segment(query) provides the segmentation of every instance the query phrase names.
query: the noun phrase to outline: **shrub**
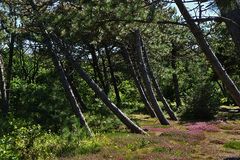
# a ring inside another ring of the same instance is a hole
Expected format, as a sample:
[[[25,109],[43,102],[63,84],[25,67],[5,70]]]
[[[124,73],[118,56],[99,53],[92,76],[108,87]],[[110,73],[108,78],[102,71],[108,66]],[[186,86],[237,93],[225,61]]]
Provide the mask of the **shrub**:
[[[187,103],[185,108],[181,116],[183,120],[209,120],[213,119],[217,112],[220,105],[220,96],[217,92],[214,84],[213,84],[209,82],[206,82],[200,85],[197,85],[193,88],[196,89],[192,93],[187,100]]]
[[[61,133],[57,134],[50,131],[43,130],[40,125],[35,125],[29,122],[26,122],[20,119],[10,118],[8,122],[8,132],[3,133],[0,136],[0,159],[12,160],[29,159],[53,159],[57,157],[72,156],[79,154],[83,154],[94,153],[100,151],[101,147],[109,143],[109,141],[105,136],[97,135],[93,138],[88,138],[86,131],[78,126],[73,126],[76,127],[72,129],[64,128]]]

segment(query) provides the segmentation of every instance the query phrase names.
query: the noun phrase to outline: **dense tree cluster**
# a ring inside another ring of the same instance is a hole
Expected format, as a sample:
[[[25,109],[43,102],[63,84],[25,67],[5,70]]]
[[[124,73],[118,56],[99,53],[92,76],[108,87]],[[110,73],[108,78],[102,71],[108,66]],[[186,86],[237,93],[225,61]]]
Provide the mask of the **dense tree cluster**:
[[[158,118],[159,122],[164,125],[170,125],[168,117],[172,120],[178,120],[177,114],[194,118],[204,119],[213,118],[221,104],[240,106],[240,93],[238,88],[240,84],[239,64],[240,34],[240,8],[238,0],[228,0],[184,1],[180,0],[164,1],[121,1],[111,0],[101,1],[95,0],[91,1],[63,0],[2,0],[0,4],[0,21],[1,25],[0,36],[1,43],[0,54],[0,75],[1,111],[2,121],[8,121],[11,117],[15,117],[30,121],[34,124],[39,124],[47,130],[49,129],[57,133],[66,125],[71,128],[73,124],[70,117],[74,114],[80,124],[90,136],[94,136],[92,128],[96,127],[111,115],[115,115],[132,133],[146,133],[138,124],[129,118],[126,113],[139,112]]]

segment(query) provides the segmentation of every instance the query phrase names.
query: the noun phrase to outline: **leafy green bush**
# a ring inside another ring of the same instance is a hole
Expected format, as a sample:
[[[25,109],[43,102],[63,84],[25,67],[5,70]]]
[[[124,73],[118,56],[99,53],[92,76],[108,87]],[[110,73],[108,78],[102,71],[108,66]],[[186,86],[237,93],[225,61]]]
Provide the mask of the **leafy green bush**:
[[[109,140],[103,136],[97,135],[92,138],[88,138],[86,131],[76,126],[72,129],[64,128],[61,133],[57,134],[50,131],[43,130],[40,125],[35,125],[29,122],[26,122],[20,119],[9,118],[8,127],[8,132],[2,133],[0,137],[0,158],[5,160],[36,159],[52,159],[56,157],[61,157],[74,155],[79,154],[95,153],[100,151],[101,147],[109,143]],[[0,121],[3,122],[3,120]]]
[[[12,88],[11,111],[15,116],[26,120],[30,120],[37,124],[39,124],[47,130],[49,129],[53,131],[57,132],[61,129],[62,125],[66,118],[73,114],[68,102],[65,97],[64,92],[61,92],[62,87],[59,87],[59,83],[55,82],[50,83],[53,85],[47,84],[27,83],[26,81],[15,78],[12,82]]]
[[[34,141],[36,137],[40,136],[42,134],[41,127],[38,125],[32,125],[29,121],[28,123],[20,119],[15,119],[10,117],[7,123],[6,120],[0,120],[4,123],[9,125],[1,126],[1,127],[5,128],[9,131],[8,132],[4,132],[0,137],[0,157],[4,159],[10,159],[8,160],[17,159],[31,159],[31,155],[33,154],[31,150]]]
[[[181,116],[183,120],[208,120],[213,119],[217,112],[220,105],[220,96],[217,92],[214,84],[209,82],[203,82],[203,84],[196,85],[191,95],[189,95],[185,109],[183,111]]]

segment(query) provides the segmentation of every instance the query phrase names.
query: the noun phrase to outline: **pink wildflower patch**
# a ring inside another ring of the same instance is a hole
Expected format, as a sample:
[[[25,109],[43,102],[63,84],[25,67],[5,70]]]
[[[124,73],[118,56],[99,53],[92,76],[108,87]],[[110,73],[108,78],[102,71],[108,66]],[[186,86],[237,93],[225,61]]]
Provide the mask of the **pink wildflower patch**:
[[[212,132],[218,132],[219,130],[220,129],[216,126],[212,124],[209,124],[205,122],[196,122],[198,123],[188,124],[186,128],[187,128],[188,132],[189,133],[193,134],[197,134],[203,132],[203,131]]]

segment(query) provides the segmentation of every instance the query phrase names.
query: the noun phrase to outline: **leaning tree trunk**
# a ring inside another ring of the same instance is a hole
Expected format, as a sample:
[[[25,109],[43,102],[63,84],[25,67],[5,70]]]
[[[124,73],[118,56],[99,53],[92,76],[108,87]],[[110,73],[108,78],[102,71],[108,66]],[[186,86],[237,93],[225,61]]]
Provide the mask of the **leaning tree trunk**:
[[[215,0],[219,10],[220,10],[222,16],[227,18],[233,21],[234,21],[234,23],[230,22],[231,21],[226,22],[227,28],[234,42],[238,52],[240,51],[240,4],[239,4],[240,2],[236,2],[239,0]]]
[[[87,130],[90,136],[94,136],[93,135],[88,125],[80,108],[82,108],[77,101],[77,100],[71,87],[71,86],[68,81],[64,71],[57,55],[52,50],[51,52],[52,56],[52,60],[57,71],[60,77],[61,82],[63,86],[68,98],[71,105],[72,106],[75,113],[79,119],[81,125],[85,127],[86,127]]]
[[[144,61],[142,48],[140,35],[140,31],[138,30],[137,29],[134,33],[135,42],[136,54],[135,52],[138,61],[139,69],[141,76],[142,76],[146,91],[148,95],[150,103],[151,103],[154,110],[161,124],[165,125],[169,125],[169,123],[167,119],[165,118],[163,113],[161,109],[158,104],[157,100],[154,94],[152,86],[150,80],[147,70],[147,67]]]
[[[66,76],[61,64],[57,55],[52,51],[51,52],[52,56],[52,60],[57,71],[60,77],[61,81],[62,84],[66,93],[70,103],[73,108],[73,109],[75,113],[79,119],[81,125],[85,127],[86,127],[87,130],[90,136],[94,136],[93,135],[88,125],[85,120],[84,116],[80,108],[82,108],[78,103],[73,91],[70,84],[69,83]]]
[[[177,117],[175,115],[173,111],[166,100],[163,94],[162,93],[162,92],[158,83],[154,76],[153,71],[152,73],[151,67],[149,63],[149,59],[145,48],[142,40],[141,35],[140,37],[143,50],[143,55],[146,65],[147,70],[150,78],[152,81],[154,87],[156,91],[158,97],[162,102],[164,106],[164,107],[171,119],[177,121]]]
[[[82,98],[74,84],[74,78],[69,72],[69,71],[68,69],[65,73],[68,81],[72,89],[74,95],[75,95],[77,102],[81,105],[78,107],[82,107],[80,108],[83,113],[86,109],[87,111],[87,107],[84,102]],[[68,66],[70,65],[69,63]]]
[[[71,54],[67,52],[65,52],[65,55],[67,59],[73,66],[76,69],[79,74],[86,82],[105,104],[125,125],[129,128],[132,132],[137,133],[145,134],[146,132],[143,130],[127,117],[114,103],[112,103],[105,93],[89,76],[81,67],[79,63],[75,61]]]
[[[7,90],[6,85],[5,74],[4,76],[5,72],[3,60],[1,52],[0,54],[0,90],[1,94],[2,106],[2,113],[3,117],[7,117],[9,108],[9,105],[7,95]]]
[[[113,68],[111,59],[108,48],[106,46],[105,48],[106,54],[108,62],[110,74],[111,74],[111,80],[113,84],[114,89],[117,102],[119,105],[121,102],[121,100],[118,88],[117,83],[116,77],[115,77]]]
[[[93,136],[93,134],[90,129],[88,125],[85,120],[84,116],[80,108],[81,108],[77,101],[73,91],[68,81],[64,70],[62,66],[58,56],[53,50],[53,48],[51,38],[49,34],[45,29],[44,25],[41,23],[40,22],[38,27],[42,30],[41,31],[45,40],[45,44],[51,56],[54,66],[60,77],[60,80],[62,84],[65,91],[67,97],[76,115],[79,119],[81,125],[87,129],[89,135],[92,136]],[[34,12],[39,14],[36,6],[33,0],[29,0],[29,2]]]
[[[233,81],[231,79],[227,73],[214,53],[212,49],[204,37],[204,36],[201,30],[194,22],[188,11],[185,6],[182,0],[175,0],[175,2],[179,9],[181,13],[185,19],[187,23],[189,28],[196,39],[199,45],[206,56],[208,60],[212,66],[214,71],[215,71],[218,76],[222,81],[226,87],[226,88],[232,97],[235,101],[238,106],[240,106],[240,93],[237,87]]]
[[[124,59],[124,60],[127,64],[133,79],[140,95],[143,102],[145,106],[151,117],[156,117],[156,115],[148,100],[141,84],[138,78],[136,71],[134,67],[131,59],[127,50],[123,47],[122,46],[123,51],[122,55]]]

